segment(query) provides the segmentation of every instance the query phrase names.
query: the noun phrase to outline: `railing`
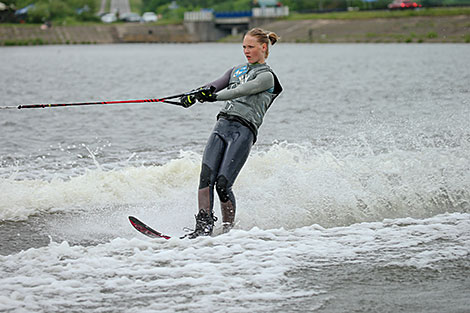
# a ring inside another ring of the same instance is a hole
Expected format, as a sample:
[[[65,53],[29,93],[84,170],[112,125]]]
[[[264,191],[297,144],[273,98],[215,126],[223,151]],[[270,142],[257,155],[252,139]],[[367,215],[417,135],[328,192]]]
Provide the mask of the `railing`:
[[[212,21],[214,18],[212,11],[194,11],[192,12],[185,12],[184,15],[184,21]]]
[[[289,14],[289,7],[287,6],[283,6],[279,7],[269,7],[253,8],[252,11],[254,17],[279,17],[288,16]]]

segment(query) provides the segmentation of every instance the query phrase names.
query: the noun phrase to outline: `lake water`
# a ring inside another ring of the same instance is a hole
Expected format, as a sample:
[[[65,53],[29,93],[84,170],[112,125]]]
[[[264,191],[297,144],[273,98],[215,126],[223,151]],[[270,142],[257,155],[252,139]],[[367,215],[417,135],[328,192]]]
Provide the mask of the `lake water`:
[[[234,187],[238,205],[235,228],[229,233],[189,240],[148,239],[131,228],[126,216],[133,214],[167,235],[182,235],[185,227],[194,227],[201,155],[222,103],[197,104],[188,109],[162,103],[35,109],[0,109],[0,312],[443,312],[470,312],[470,76],[470,45],[354,44],[341,45],[279,44],[273,47],[267,63],[276,71],[285,90],[268,111],[257,142]],[[188,91],[218,77],[230,67],[245,62],[240,44],[186,44],[135,45],[0,47],[0,107],[34,103],[55,103],[159,98]]]

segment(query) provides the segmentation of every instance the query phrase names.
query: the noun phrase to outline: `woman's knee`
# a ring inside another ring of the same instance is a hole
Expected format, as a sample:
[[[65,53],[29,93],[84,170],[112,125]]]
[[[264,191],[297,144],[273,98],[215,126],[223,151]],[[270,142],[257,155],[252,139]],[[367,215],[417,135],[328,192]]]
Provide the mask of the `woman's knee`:
[[[216,187],[216,190],[218,194],[220,201],[224,203],[230,200],[231,200],[231,185],[225,176],[224,177],[223,175],[218,177],[215,183]]]
[[[203,163],[202,166],[201,172],[200,174],[199,189],[202,189],[207,187],[211,185],[213,186],[214,184],[213,172],[209,166]]]

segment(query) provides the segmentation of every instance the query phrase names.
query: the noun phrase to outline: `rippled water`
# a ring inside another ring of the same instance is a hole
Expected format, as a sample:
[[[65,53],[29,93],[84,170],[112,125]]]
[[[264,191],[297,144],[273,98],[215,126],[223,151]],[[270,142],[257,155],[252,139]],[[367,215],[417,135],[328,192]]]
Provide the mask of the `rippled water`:
[[[241,312],[464,312],[468,310],[470,231],[470,70],[470,47],[466,45],[309,45],[280,44],[273,47],[268,62],[277,73],[285,90],[268,112],[252,154],[234,187],[238,202],[237,225],[231,233],[193,240],[150,240],[132,230],[126,216],[135,215],[167,234],[178,235],[193,225],[201,154],[221,103],[200,104],[187,109],[161,103],[43,109],[0,110],[0,310],[7,312],[132,312],[136,311]],[[220,76],[228,68],[244,61],[240,45],[226,44],[166,45],[47,46],[1,48],[0,81],[0,106],[15,106],[20,104],[158,98],[186,91]]]

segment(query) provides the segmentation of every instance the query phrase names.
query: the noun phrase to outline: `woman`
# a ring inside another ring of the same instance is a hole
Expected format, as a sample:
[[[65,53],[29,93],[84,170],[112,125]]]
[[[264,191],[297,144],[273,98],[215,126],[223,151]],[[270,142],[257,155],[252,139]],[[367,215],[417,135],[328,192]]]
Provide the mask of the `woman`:
[[[220,201],[223,223],[223,229],[226,233],[233,227],[236,208],[236,203],[232,188],[234,182],[249,155],[252,146],[256,140],[258,129],[262,124],[265,113],[275,99],[281,92],[282,88],[275,74],[265,61],[269,54],[269,47],[277,42],[279,38],[275,33],[265,31],[259,28],[254,28],[246,33],[243,40],[243,48],[247,63],[229,69],[222,77],[200,88],[198,92],[192,95],[184,96],[180,100],[184,107],[188,107],[197,102],[225,101],[225,106],[217,116],[217,122],[209,139],[203,156],[198,195],[199,212],[196,216],[196,228],[186,237],[193,238],[211,235],[216,219],[213,212],[215,187]]]

